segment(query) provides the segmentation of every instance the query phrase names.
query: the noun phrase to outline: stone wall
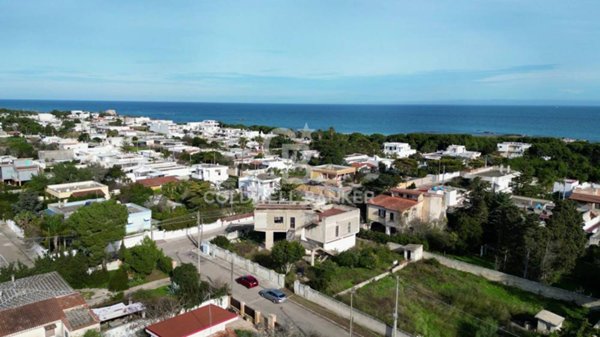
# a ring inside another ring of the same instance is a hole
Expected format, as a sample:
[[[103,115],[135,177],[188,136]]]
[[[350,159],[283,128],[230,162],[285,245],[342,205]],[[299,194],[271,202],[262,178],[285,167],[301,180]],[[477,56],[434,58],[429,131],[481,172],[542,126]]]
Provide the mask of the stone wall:
[[[351,310],[350,306],[333,298],[323,294],[311,288],[310,286],[301,284],[299,281],[294,281],[294,293],[297,295],[317,304],[326,309],[331,311],[341,317],[349,320],[352,315],[354,323],[384,336],[393,336],[392,332],[393,328],[385,323],[367,314],[355,309]],[[401,330],[397,330],[396,337],[411,337],[413,336]]]
[[[240,268],[257,277],[266,280],[280,288],[285,288],[285,275],[276,272],[270,269],[264,267],[252,261],[239,256],[229,251],[219,247],[211,243],[203,243],[203,247],[205,245],[208,247],[209,255],[223,260],[230,263],[233,261],[234,266]]]
[[[575,302],[579,305],[592,308],[600,308],[600,300],[578,293],[550,286],[494,270],[474,265],[453,259],[448,258],[434,253],[424,252],[423,257],[427,259],[435,259],[445,266],[457,270],[469,273],[483,277],[491,281],[514,287],[549,298],[571,302]]]

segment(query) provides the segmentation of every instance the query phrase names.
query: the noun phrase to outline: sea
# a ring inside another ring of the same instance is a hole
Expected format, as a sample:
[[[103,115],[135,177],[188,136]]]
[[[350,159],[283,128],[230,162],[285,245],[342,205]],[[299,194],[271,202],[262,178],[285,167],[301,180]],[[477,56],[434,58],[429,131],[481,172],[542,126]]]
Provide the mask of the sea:
[[[0,100],[0,108],[7,108],[48,112],[54,110],[72,110],[103,111],[107,109],[114,109],[121,115],[140,116],[184,122],[212,119],[231,124],[260,125],[298,129],[306,127],[313,129],[326,129],[333,127],[336,131],[346,133],[358,132],[366,134],[380,133],[385,135],[401,133],[459,133],[479,135],[511,135],[546,136],[577,139],[600,142],[600,106],[478,105],[360,105],[317,104],[257,104],[235,103],[167,102],[101,101],[64,100]]]

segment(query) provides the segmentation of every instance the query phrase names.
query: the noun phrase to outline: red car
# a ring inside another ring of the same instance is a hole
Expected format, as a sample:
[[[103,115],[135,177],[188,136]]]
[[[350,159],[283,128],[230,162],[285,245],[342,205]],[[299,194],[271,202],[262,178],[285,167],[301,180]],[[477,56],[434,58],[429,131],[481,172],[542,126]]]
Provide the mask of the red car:
[[[244,275],[246,276],[242,276],[236,279],[236,282],[246,287],[247,288],[252,288],[258,286],[258,281],[254,276],[248,275]]]

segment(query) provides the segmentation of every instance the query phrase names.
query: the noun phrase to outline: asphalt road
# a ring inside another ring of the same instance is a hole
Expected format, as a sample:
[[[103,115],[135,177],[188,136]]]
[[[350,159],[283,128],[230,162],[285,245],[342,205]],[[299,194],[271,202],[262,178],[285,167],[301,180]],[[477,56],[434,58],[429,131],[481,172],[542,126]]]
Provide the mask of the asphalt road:
[[[258,294],[259,290],[273,286],[259,278],[259,286],[251,289],[246,288],[234,282],[232,290],[233,297],[260,311],[264,315],[275,314],[279,323],[287,327],[299,330],[307,336],[314,332],[324,337],[348,336],[346,328],[318,315],[295,303],[290,301],[280,304],[275,304],[263,298]],[[223,260],[202,255],[200,266],[201,277],[206,280],[217,284],[230,283],[231,277],[230,264]],[[188,238],[183,238],[158,243],[165,253],[179,262],[197,264],[197,258],[196,249]],[[234,269],[234,278],[247,274],[244,270]]]
[[[13,233],[11,236],[10,230],[5,223],[0,223],[0,267],[6,266],[8,264],[14,262],[20,262],[25,264],[29,266],[33,265],[31,258],[26,254],[25,249],[21,239],[17,238]]]

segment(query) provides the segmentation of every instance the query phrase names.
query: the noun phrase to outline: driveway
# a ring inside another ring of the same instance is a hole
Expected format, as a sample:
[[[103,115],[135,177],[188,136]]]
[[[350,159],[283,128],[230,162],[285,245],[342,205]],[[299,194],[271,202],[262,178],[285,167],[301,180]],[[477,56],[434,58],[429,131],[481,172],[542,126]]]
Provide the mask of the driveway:
[[[20,262],[28,266],[32,266],[33,262],[29,256],[24,252],[25,248],[22,240],[17,237],[11,231],[5,223],[0,223],[0,267],[3,267],[10,263]]]
[[[276,314],[278,323],[299,330],[308,336],[313,331],[324,337],[348,336],[347,328],[312,312],[292,301],[288,301],[282,304],[275,304],[263,298],[258,294],[259,290],[273,286],[259,278],[259,286],[251,289],[246,288],[234,282],[232,289],[233,297],[262,312],[264,316],[271,314]],[[230,264],[223,260],[217,258],[201,255],[200,272],[202,279],[219,284],[230,283],[231,277]],[[188,238],[168,241],[158,243],[165,253],[179,262],[197,264],[197,258],[196,249]],[[234,278],[247,274],[244,270],[234,269]]]

